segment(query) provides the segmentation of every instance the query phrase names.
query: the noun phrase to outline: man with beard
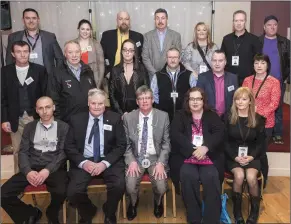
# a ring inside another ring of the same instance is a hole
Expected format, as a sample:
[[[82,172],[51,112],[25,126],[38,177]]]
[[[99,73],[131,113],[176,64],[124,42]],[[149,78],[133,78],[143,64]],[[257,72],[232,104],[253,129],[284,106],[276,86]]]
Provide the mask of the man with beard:
[[[130,30],[130,17],[128,13],[124,11],[120,11],[117,15],[117,29],[110,30],[103,32],[101,40],[101,44],[103,49],[105,61],[105,69],[106,67],[105,75],[111,72],[112,68],[116,65],[120,63],[120,60],[121,46],[124,40],[130,39],[134,41],[138,50],[138,55],[141,61],[141,54],[143,43],[143,35],[140,33]]]

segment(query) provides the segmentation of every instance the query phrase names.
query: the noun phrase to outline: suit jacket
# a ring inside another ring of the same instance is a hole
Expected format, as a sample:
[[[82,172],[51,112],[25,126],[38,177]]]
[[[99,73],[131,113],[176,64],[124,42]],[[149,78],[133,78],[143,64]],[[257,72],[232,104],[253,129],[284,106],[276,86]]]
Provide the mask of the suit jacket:
[[[104,130],[104,153],[105,157],[104,160],[108,161],[112,166],[118,162],[124,163],[124,159],[123,157],[126,147],[126,140],[125,133],[122,120],[120,115],[114,112],[110,111],[105,111],[103,115],[103,119],[104,125],[112,125],[112,130]],[[72,116],[69,123],[70,127],[65,143],[65,151],[69,159],[72,163],[72,167],[78,167],[79,164],[86,159],[83,154],[84,150],[86,136],[86,132],[89,118],[89,112],[82,112]]]
[[[18,130],[19,113],[20,109],[19,96],[19,81],[17,76],[15,63],[2,67],[1,72],[1,117],[1,122],[10,122],[12,131],[15,132]],[[31,105],[35,108],[36,103],[37,99],[41,97],[46,95],[47,88],[48,76],[44,67],[40,65],[33,63],[29,63],[29,67],[26,79],[31,77],[34,81],[28,85],[27,89],[29,98]],[[34,118],[38,117],[34,109],[35,115],[34,113]]]
[[[205,91],[208,101],[208,105],[214,110],[216,109],[215,104],[216,106],[216,93],[214,79],[214,75],[212,71],[207,71],[207,72],[199,74],[197,84],[196,86],[201,88]],[[237,75],[233,74],[229,72],[225,72],[224,77],[224,83],[225,89],[224,87],[225,101],[225,113],[223,117],[224,119],[231,107],[233,101],[233,97],[234,93],[238,87],[238,80]]]
[[[106,68],[105,75],[112,70],[115,61],[115,57],[118,45],[117,40],[118,40],[117,35],[117,29],[113,29],[115,30],[110,30],[103,32],[102,37],[100,42],[102,46],[104,52],[104,56],[105,60],[108,60],[109,64],[105,63]],[[143,45],[144,39],[142,34],[131,30],[129,30],[129,39],[133,40],[136,44],[137,50],[138,48],[138,53],[140,61],[141,61],[141,53]]]
[[[158,158],[158,162],[162,162],[166,167],[168,163],[169,154],[171,150],[169,134],[169,119],[167,113],[154,108],[153,109],[153,122],[152,120],[153,136],[154,145]],[[123,122],[124,120],[124,126],[126,134],[127,144],[126,151],[124,155],[125,157],[125,162],[128,166],[132,161],[136,161],[136,158],[138,158],[138,147],[139,133],[138,135],[139,114],[140,110],[138,109],[124,115]]]
[[[167,27],[166,35],[163,44],[163,49],[164,50],[160,51],[160,43],[157,31],[157,29],[147,32],[144,36],[144,44],[142,52],[142,56],[143,62],[146,68],[150,75],[152,75],[159,71],[163,68],[166,63],[166,54],[168,50],[172,47],[176,47],[177,48],[181,51],[182,47],[181,42],[181,37],[180,33],[177,32],[168,28]]]
[[[56,39],[55,33],[51,33],[43,30],[40,30],[40,34],[42,45],[42,49],[44,66],[49,74],[51,73],[54,67],[58,67],[62,65],[64,60],[64,57],[61,49]],[[8,65],[14,62],[15,61],[11,53],[12,44],[16,41],[22,40],[24,35],[24,30],[20,31],[18,31],[10,34],[8,37],[8,42],[6,54],[6,65]]]

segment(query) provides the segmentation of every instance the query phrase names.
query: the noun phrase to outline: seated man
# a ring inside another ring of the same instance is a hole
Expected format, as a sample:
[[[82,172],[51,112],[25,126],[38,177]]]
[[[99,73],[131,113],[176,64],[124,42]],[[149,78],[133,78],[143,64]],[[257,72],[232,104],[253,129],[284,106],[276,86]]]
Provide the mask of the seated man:
[[[5,210],[15,223],[28,224],[34,224],[41,218],[42,213],[38,208],[27,205],[17,197],[29,184],[36,187],[45,183],[48,191],[51,193],[51,202],[47,209],[46,213],[49,223],[54,224],[58,224],[58,214],[66,197],[67,177],[67,173],[64,167],[66,160],[66,156],[63,149],[66,135],[68,130],[68,125],[62,121],[54,119],[53,114],[55,107],[51,98],[45,96],[38,99],[36,103],[36,112],[40,115],[40,120],[35,120],[27,124],[24,129],[20,146],[19,157],[19,164],[20,172],[11,177],[1,188],[1,196],[2,208]]]
[[[107,201],[103,206],[103,211],[105,214],[105,219],[104,223],[116,223],[116,218],[115,214],[117,209],[119,200],[121,200],[125,190],[125,182],[124,178],[125,166],[123,157],[126,147],[126,139],[123,124],[120,115],[114,112],[109,111],[105,111],[105,102],[107,97],[104,91],[95,88],[88,91],[88,100],[89,112],[84,112],[76,114],[71,117],[69,133],[66,140],[65,149],[67,155],[71,163],[70,165],[69,178],[70,180],[67,192],[68,200],[77,208],[81,218],[80,223],[90,224],[97,210],[96,206],[89,200],[87,193],[87,187],[93,178],[103,178],[107,188]]]
[[[139,187],[142,177],[147,169],[148,174],[149,173],[154,193],[154,215],[159,219],[163,214],[163,209],[162,198],[167,189],[167,176],[166,172],[170,150],[169,127],[169,121],[168,114],[152,107],[153,101],[153,93],[151,89],[146,86],[142,86],[137,89],[136,94],[137,102],[139,109],[124,115],[124,123],[127,140],[127,147],[125,155],[126,171],[126,189],[130,197],[130,202],[127,214],[128,220],[132,220],[137,216],[137,211]]]

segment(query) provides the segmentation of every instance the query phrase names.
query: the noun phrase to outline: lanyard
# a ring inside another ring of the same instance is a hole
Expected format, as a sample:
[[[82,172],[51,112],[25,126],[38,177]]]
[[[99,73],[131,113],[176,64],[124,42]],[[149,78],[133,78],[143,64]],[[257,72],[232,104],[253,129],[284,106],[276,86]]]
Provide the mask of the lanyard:
[[[260,91],[268,76],[268,73],[263,80],[263,81],[259,87],[255,96],[255,100],[256,99],[259,93],[259,91]],[[255,80],[255,74],[252,82],[252,91],[254,86]]]
[[[242,41],[238,44],[236,44],[236,41],[239,37],[235,40],[233,40],[234,49],[235,51],[235,55],[234,55],[235,57],[238,53],[238,51],[243,42],[243,38]]]
[[[40,29],[39,32],[34,44],[32,46],[32,44],[28,38],[26,30],[24,33],[25,33],[25,36],[29,45],[31,46],[32,50],[32,52],[35,48],[38,40],[40,36]]]
[[[174,74],[173,80],[172,77],[172,73],[170,72],[167,73],[171,73],[169,74],[172,86],[173,93],[174,92],[176,92],[176,87],[177,75],[178,77],[177,70]]]
[[[243,141],[243,145],[244,145],[246,140],[249,135],[250,129],[250,127],[248,127],[248,130],[244,139],[242,131],[240,124],[240,120],[238,118],[238,125],[241,137]]]

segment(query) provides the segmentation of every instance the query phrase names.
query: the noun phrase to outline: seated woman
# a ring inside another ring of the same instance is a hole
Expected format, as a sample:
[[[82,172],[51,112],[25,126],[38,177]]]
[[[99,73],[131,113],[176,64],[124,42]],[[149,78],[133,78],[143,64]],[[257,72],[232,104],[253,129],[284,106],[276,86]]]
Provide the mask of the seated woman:
[[[149,86],[149,79],[148,74],[145,68],[142,63],[138,59],[138,54],[136,45],[134,41],[129,39],[124,41],[121,47],[121,60],[119,64],[113,67],[110,77],[109,82],[109,95],[111,107],[112,110],[122,115],[133,110],[138,108],[136,101],[135,93],[138,88],[143,85]]]
[[[264,176],[264,188],[267,182],[268,172],[268,161],[266,152],[268,143],[270,142],[275,124],[275,112],[279,105],[280,101],[281,90],[280,85],[280,81],[272,76],[270,74],[271,65],[270,60],[268,56],[263,54],[257,54],[254,58],[254,66],[255,74],[246,78],[241,86],[247,87],[252,90],[255,97],[255,104],[256,112],[267,119],[265,125],[267,138],[266,139],[266,143],[265,152],[262,153],[261,160],[261,166],[262,172]]]
[[[176,113],[171,125],[171,138],[172,150],[169,163],[171,172],[171,177],[177,188],[180,180],[183,199],[187,213],[187,222],[200,224],[202,220],[202,216],[200,194],[200,183],[203,187],[204,201],[205,207],[203,219],[203,223],[219,223],[221,207],[221,186],[224,176],[224,158],[223,145],[224,131],[225,127],[218,115],[214,112],[209,110],[206,104],[207,100],[204,92],[201,88],[193,87],[186,93],[185,100],[184,109]]]
[[[232,172],[234,176],[233,187],[233,211],[236,223],[239,224],[244,224],[245,222],[243,218],[241,210],[242,196],[242,185],[245,179],[247,180],[251,201],[251,210],[250,215],[247,220],[248,224],[256,223],[259,215],[260,197],[257,176],[260,171],[260,156],[265,146],[265,118],[264,118],[255,112],[255,99],[250,89],[246,87],[240,87],[234,94],[233,101],[233,105],[232,105],[229,119],[226,124],[227,129],[226,136],[225,155],[226,153],[226,165],[228,170]]]

